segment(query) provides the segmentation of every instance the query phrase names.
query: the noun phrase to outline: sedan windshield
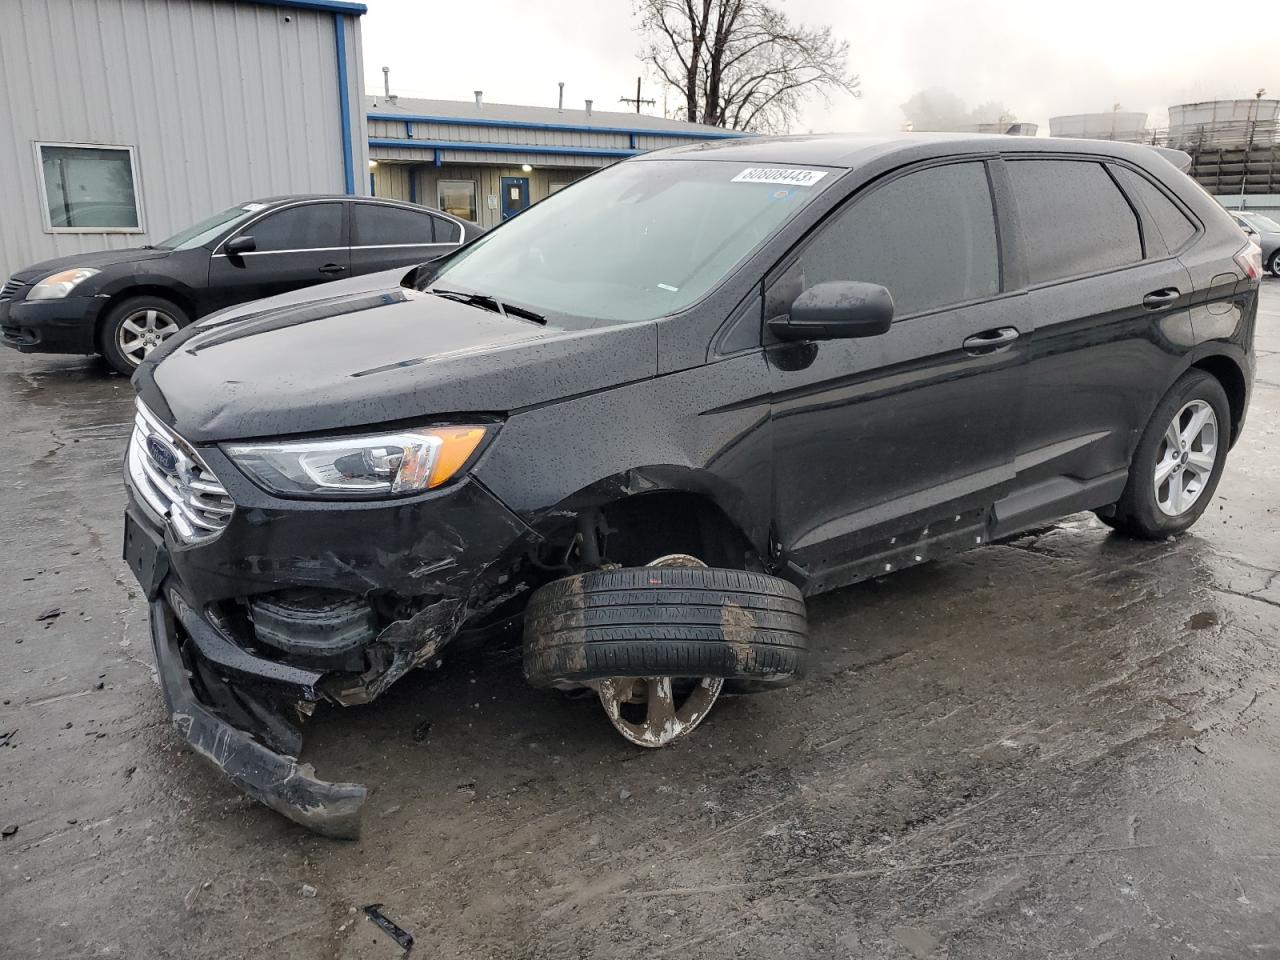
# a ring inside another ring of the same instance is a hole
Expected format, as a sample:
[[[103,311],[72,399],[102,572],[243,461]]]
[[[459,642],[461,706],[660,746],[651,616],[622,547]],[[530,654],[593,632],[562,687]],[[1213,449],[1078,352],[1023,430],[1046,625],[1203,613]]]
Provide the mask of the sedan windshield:
[[[156,245],[159,249],[176,250],[194,249],[205,244],[214,239],[226,230],[265,208],[263,204],[250,203],[227,209],[211,216],[181,231]]]
[[[643,321],[678,312],[700,299],[750,253],[835,179],[832,170],[753,167],[740,162],[696,160],[644,160],[618,164],[542,201],[446,261],[426,279],[426,286],[468,291],[546,314],[588,318],[609,322]]]

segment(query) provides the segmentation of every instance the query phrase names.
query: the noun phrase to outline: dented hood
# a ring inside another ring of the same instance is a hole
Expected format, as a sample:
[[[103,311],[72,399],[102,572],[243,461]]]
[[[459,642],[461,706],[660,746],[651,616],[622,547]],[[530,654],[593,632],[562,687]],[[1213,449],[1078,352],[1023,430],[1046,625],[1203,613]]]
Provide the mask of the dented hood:
[[[191,442],[203,443],[356,428],[404,420],[467,413],[503,413],[656,375],[656,331],[652,323],[571,329],[546,326],[406,288],[393,281],[377,283],[346,281],[338,292],[322,288],[229,311],[190,327],[140,367],[133,380],[144,402]]]

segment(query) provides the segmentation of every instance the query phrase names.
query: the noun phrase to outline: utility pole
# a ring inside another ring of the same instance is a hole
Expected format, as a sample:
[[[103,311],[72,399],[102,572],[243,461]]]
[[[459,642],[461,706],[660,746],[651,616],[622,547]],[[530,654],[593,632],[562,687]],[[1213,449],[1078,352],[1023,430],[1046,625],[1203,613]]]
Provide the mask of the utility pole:
[[[635,105],[635,110],[638,115],[641,111],[641,104],[654,106],[656,101],[652,99],[642,99],[641,92],[641,77],[637,77],[636,94],[634,98],[624,97],[620,98],[620,102]]]

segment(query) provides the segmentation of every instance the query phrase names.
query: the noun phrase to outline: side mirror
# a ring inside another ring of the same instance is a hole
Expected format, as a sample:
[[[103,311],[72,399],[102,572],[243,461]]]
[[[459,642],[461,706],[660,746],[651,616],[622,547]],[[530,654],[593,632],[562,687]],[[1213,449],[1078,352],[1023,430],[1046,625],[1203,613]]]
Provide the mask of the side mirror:
[[[894,311],[892,296],[886,288],[877,284],[851,281],[834,281],[817,284],[803,291],[793,302],[789,314],[771,319],[768,324],[770,330],[779,340],[826,340],[867,337],[883,334],[890,329]]]
[[[223,252],[229,256],[235,256],[255,251],[256,249],[256,242],[253,236],[249,235],[240,235],[226,242],[223,246]]]

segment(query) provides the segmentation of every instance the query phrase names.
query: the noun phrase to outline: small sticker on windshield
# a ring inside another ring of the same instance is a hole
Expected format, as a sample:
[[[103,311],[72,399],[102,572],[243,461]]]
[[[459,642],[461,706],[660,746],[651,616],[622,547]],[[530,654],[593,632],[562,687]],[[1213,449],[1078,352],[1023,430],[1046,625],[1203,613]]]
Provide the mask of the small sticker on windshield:
[[[678,287],[663,283],[659,282],[656,287],[672,293],[678,292]]]
[[[793,186],[811,186],[827,175],[827,171],[800,169],[772,168],[748,168],[733,177],[731,182],[741,182],[788,185]]]
[[[243,205],[241,209],[252,214],[264,209],[269,205],[262,203],[248,203]]]

